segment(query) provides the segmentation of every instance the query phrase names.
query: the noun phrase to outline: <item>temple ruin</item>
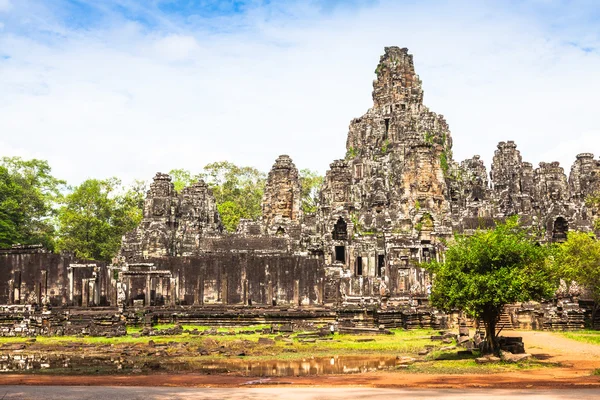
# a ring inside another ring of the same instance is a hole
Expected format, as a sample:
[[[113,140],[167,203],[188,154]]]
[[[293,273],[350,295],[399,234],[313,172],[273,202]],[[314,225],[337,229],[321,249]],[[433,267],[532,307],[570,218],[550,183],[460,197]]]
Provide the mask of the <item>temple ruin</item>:
[[[262,218],[257,221],[242,220],[236,233],[225,233],[211,189],[201,180],[177,193],[168,174],[157,173],[146,196],[143,219],[138,228],[124,236],[118,260],[111,265],[73,260],[70,256],[18,249],[0,251],[0,303],[9,306],[24,305],[94,307],[154,307],[156,312],[175,307],[190,307],[184,312],[205,315],[211,306],[233,306],[247,310],[270,308],[308,310],[322,316],[334,311],[338,320],[349,314],[353,320],[359,314],[373,323],[431,325],[442,324],[445,317],[427,307],[431,277],[418,263],[443,257],[444,243],[456,233],[468,233],[478,228],[492,227],[495,222],[517,213],[524,224],[540,229],[546,242],[563,242],[570,230],[592,231],[594,210],[588,209],[585,199],[600,189],[600,161],[587,153],[577,155],[568,177],[558,162],[542,163],[536,168],[524,161],[514,141],[499,142],[489,172],[478,154],[459,163],[453,159],[451,133],[444,117],[429,110],[423,103],[424,91],[407,48],[386,47],[377,67],[372,93],[373,105],[363,116],[351,120],[346,145],[346,159],[332,161],[324,179],[317,212],[305,215],[301,208],[301,185],[297,169],[289,155],[280,155],[269,172],[262,205]],[[528,318],[513,316],[513,325],[540,327],[550,318],[545,310],[532,307]],[[572,299],[580,293],[565,289],[565,310],[579,309]]]

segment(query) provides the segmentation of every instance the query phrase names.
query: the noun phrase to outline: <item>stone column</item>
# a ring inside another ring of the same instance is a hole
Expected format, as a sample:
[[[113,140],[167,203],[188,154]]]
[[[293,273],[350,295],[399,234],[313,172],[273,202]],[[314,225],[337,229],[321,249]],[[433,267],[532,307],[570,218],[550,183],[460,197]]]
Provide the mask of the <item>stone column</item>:
[[[176,282],[175,278],[170,278],[169,288],[170,294],[169,298],[169,302],[171,306],[175,306],[176,304],[176,295],[177,297],[176,290]]]
[[[148,307],[151,303],[151,275],[149,274],[146,275],[145,292],[145,301],[144,306]]]
[[[74,270],[70,265],[68,268],[69,289],[69,301],[71,305],[73,305],[74,297]]]
[[[82,287],[81,294],[82,298],[81,305],[83,307],[88,307],[89,289],[89,279],[82,279]]]
[[[293,299],[293,303],[295,306],[299,306],[300,304],[300,295],[299,280],[295,280],[294,283]]]

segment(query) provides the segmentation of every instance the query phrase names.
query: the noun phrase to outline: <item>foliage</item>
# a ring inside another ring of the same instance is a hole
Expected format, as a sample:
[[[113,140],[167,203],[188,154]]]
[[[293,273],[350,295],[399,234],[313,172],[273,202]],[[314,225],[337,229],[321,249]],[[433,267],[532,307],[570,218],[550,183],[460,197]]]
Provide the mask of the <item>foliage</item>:
[[[262,213],[261,204],[264,191],[265,179],[265,174],[252,167],[241,167],[227,161],[221,161],[207,164],[201,173],[194,174],[184,169],[172,169],[170,173],[176,190],[181,191],[184,187],[189,186],[200,179],[204,179],[213,192],[222,221],[226,230],[230,232],[236,231],[240,219],[258,219]]]
[[[433,133],[427,131],[427,132],[424,133],[423,138],[425,142],[425,143],[432,144],[433,144],[433,140],[435,136]]]
[[[247,212],[237,203],[233,201],[226,201],[217,205],[217,206],[223,225],[228,232],[234,232],[237,228],[241,219],[246,218]]]
[[[594,223],[594,228],[596,231],[600,231],[600,218],[598,218],[598,211],[600,208],[600,193],[596,193],[592,195],[591,195],[586,198],[586,202],[585,202],[587,207],[590,208],[596,212],[595,214]]]
[[[192,184],[202,178],[202,175],[200,174],[193,175],[190,171],[183,169],[172,169],[169,173],[172,179],[172,183],[174,184],[174,188],[178,193],[184,188]]]
[[[345,158],[348,160],[353,159],[358,155],[358,150],[351,146],[347,150]]]
[[[554,256],[554,260],[556,268],[564,279],[568,281],[575,281],[588,289],[596,304],[592,319],[593,321],[597,311],[600,306],[600,243],[596,238],[589,234],[581,232],[569,232],[566,242],[560,244]]]
[[[600,345],[600,331],[596,330],[581,330],[579,331],[575,331],[555,333],[570,339],[576,340],[582,342],[589,343],[597,345]]]
[[[431,300],[433,305],[444,310],[460,309],[473,318],[482,319],[485,325],[488,351],[496,351],[496,324],[506,304],[542,299],[551,297],[559,285],[548,262],[549,247],[538,244],[528,231],[519,225],[518,218],[512,217],[504,223],[496,225],[495,229],[486,231],[479,230],[470,236],[457,236],[446,252],[444,262],[433,261],[425,266],[434,274]]]
[[[136,227],[142,219],[142,212],[140,205],[144,199],[139,183],[128,190],[123,189],[119,180],[115,178],[105,180],[89,179],[85,181],[64,198],[62,205],[58,211],[58,218],[59,228],[57,244],[57,250],[73,252],[77,257],[89,259],[109,261],[116,255],[120,245],[122,236]]]
[[[302,202],[301,206],[304,213],[313,213],[317,211],[318,199],[320,189],[323,182],[324,178],[315,171],[312,171],[308,169],[303,169],[299,171],[301,187]]]
[[[224,226],[228,232],[236,231],[240,218],[257,220],[262,213],[261,203],[264,191],[265,179],[265,174],[252,167],[240,167],[232,163],[224,161],[209,164],[205,166],[203,175],[208,185],[212,188]]]
[[[56,178],[51,175],[51,169],[47,161],[34,159],[30,160],[24,160],[19,157],[3,157],[0,161],[0,247],[9,247],[13,244],[42,244],[49,249],[54,249],[54,226],[52,222],[56,202],[61,196],[60,190],[64,187],[65,182]]]
[[[252,167],[241,167],[226,161],[222,161],[206,165],[201,173],[195,174],[183,169],[175,169],[170,171],[177,192],[199,179],[204,179],[213,192],[224,227],[228,232],[235,232],[241,219],[247,219],[256,220],[262,216],[262,200],[266,178],[266,174]],[[299,170],[302,195],[302,210],[308,213],[317,211],[318,192],[324,179],[315,172],[308,169]]]
[[[444,174],[444,175],[446,178],[449,174],[449,169],[448,156],[445,150],[440,155],[440,165]]]
[[[383,144],[381,148],[381,150],[382,154],[386,154],[389,148],[389,144],[390,144],[389,140],[386,139]]]

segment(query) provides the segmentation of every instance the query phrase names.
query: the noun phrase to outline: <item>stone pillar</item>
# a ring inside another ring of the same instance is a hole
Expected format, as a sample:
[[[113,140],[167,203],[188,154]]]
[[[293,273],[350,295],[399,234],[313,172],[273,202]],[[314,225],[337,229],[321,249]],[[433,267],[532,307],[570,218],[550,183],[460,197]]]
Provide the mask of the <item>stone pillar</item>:
[[[49,303],[48,292],[47,271],[42,269],[41,274],[41,303],[45,305],[45,304]]]
[[[193,305],[199,305],[200,285],[200,276],[197,276],[197,280],[196,285],[194,292],[194,296]]]
[[[299,306],[300,304],[300,295],[299,280],[295,280],[294,283],[293,302],[295,306]]]
[[[82,287],[81,294],[82,298],[81,305],[83,307],[88,307],[89,291],[89,279],[82,279]]]
[[[267,298],[268,296],[267,303],[269,306],[273,306],[274,296],[273,284],[271,280],[269,280],[268,283]]]
[[[74,297],[74,270],[73,268],[69,266],[68,269],[69,289],[69,294],[68,296],[70,304],[73,305]]]
[[[323,304],[324,300],[323,296],[324,286],[324,282],[323,278],[320,278],[320,279],[316,286],[316,293],[317,297],[316,300],[316,304]]]
[[[174,278],[170,278],[169,286],[170,294],[169,298],[169,302],[171,306],[175,306],[176,304],[176,299],[177,295],[176,290],[176,279]]]
[[[146,275],[145,292],[145,301],[144,306],[148,307],[151,303],[151,275],[149,274]]]
[[[203,305],[204,305],[204,290],[205,286],[204,279],[204,275],[202,274],[201,273],[199,285],[199,289],[200,293],[199,292],[200,304]]]
[[[228,285],[227,274],[223,274],[221,277],[221,303],[224,304],[228,304]]]

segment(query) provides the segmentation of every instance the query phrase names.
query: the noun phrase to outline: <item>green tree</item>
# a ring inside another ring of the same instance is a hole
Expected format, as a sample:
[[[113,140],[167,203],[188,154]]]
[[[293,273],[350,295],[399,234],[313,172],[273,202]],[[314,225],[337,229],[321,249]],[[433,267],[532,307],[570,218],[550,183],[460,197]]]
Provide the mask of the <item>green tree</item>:
[[[5,247],[18,243],[25,244],[35,244],[40,243],[50,250],[54,248],[54,225],[52,219],[55,214],[55,206],[61,195],[61,190],[66,183],[52,176],[50,167],[46,161],[37,159],[25,160],[19,157],[3,157],[0,161],[0,246]]]
[[[59,233],[57,243],[57,250],[73,252],[77,257],[96,260],[110,261],[117,253],[121,243],[122,235],[136,227],[142,219],[142,213],[140,206],[140,192],[133,189],[125,190],[118,179],[113,178],[105,180],[90,179],[85,181],[64,198],[63,204],[58,211]]]
[[[503,223],[496,224],[495,229],[486,231],[479,230],[470,236],[457,236],[454,242],[448,246],[444,262],[433,262],[425,266],[434,274],[431,299],[434,306],[447,311],[457,309],[464,311],[470,317],[483,320],[485,326],[487,351],[498,352],[496,325],[506,304],[549,298],[553,295],[558,285],[548,261],[549,247],[539,245],[529,231],[519,226],[518,218],[514,217]]]
[[[595,321],[597,313],[600,308],[600,242],[593,236],[587,233],[579,232],[569,232],[568,236],[566,241],[558,246],[554,259],[556,268],[564,279],[568,282],[574,281],[588,289],[595,303],[592,315],[592,321]]]
[[[600,193],[596,193],[591,195],[586,198],[586,206],[592,210],[594,227],[595,231],[600,231],[600,219],[598,216],[600,209]]]
[[[302,195],[302,202],[301,206],[304,213],[312,213],[317,211],[319,191],[323,182],[323,177],[319,175],[316,171],[312,171],[308,169],[303,169],[299,171]]]
[[[202,174],[198,174],[194,175],[189,170],[181,169],[172,169],[169,173],[172,179],[174,185],[174,189],[179,192],[184,188],[192,184],[202,178]]]
[[[213,191],[222,220],[223,224],[227,231],[232,232],[236,230],[241,218],[256,220],[262,215],[261,203],[264,191],[265,179],[265,174],[252,167],[241,167],[226,161],[222,161],[209,164],[204,167],[204,172],[202,175]]]
[[[262,200],[266,178],[266,174],[252,167],[239,166],[227,161],[221,161],[207,164],[201,173],[196,174],[184,169],[172,169],[170,173],[176,190],[179,191],[200,179],[204,179],[213,192],[217,205],[218,210],[226,230],[230,232],[235,232],[239,224],[240,219],[247,219],[256,220],[262,216]],[[317,206],[318,192],[323,181],[323,177],[319,176],[316,172],[306,169],[299,171],[302,191],[302,208],[304,212],[316,212]]]

